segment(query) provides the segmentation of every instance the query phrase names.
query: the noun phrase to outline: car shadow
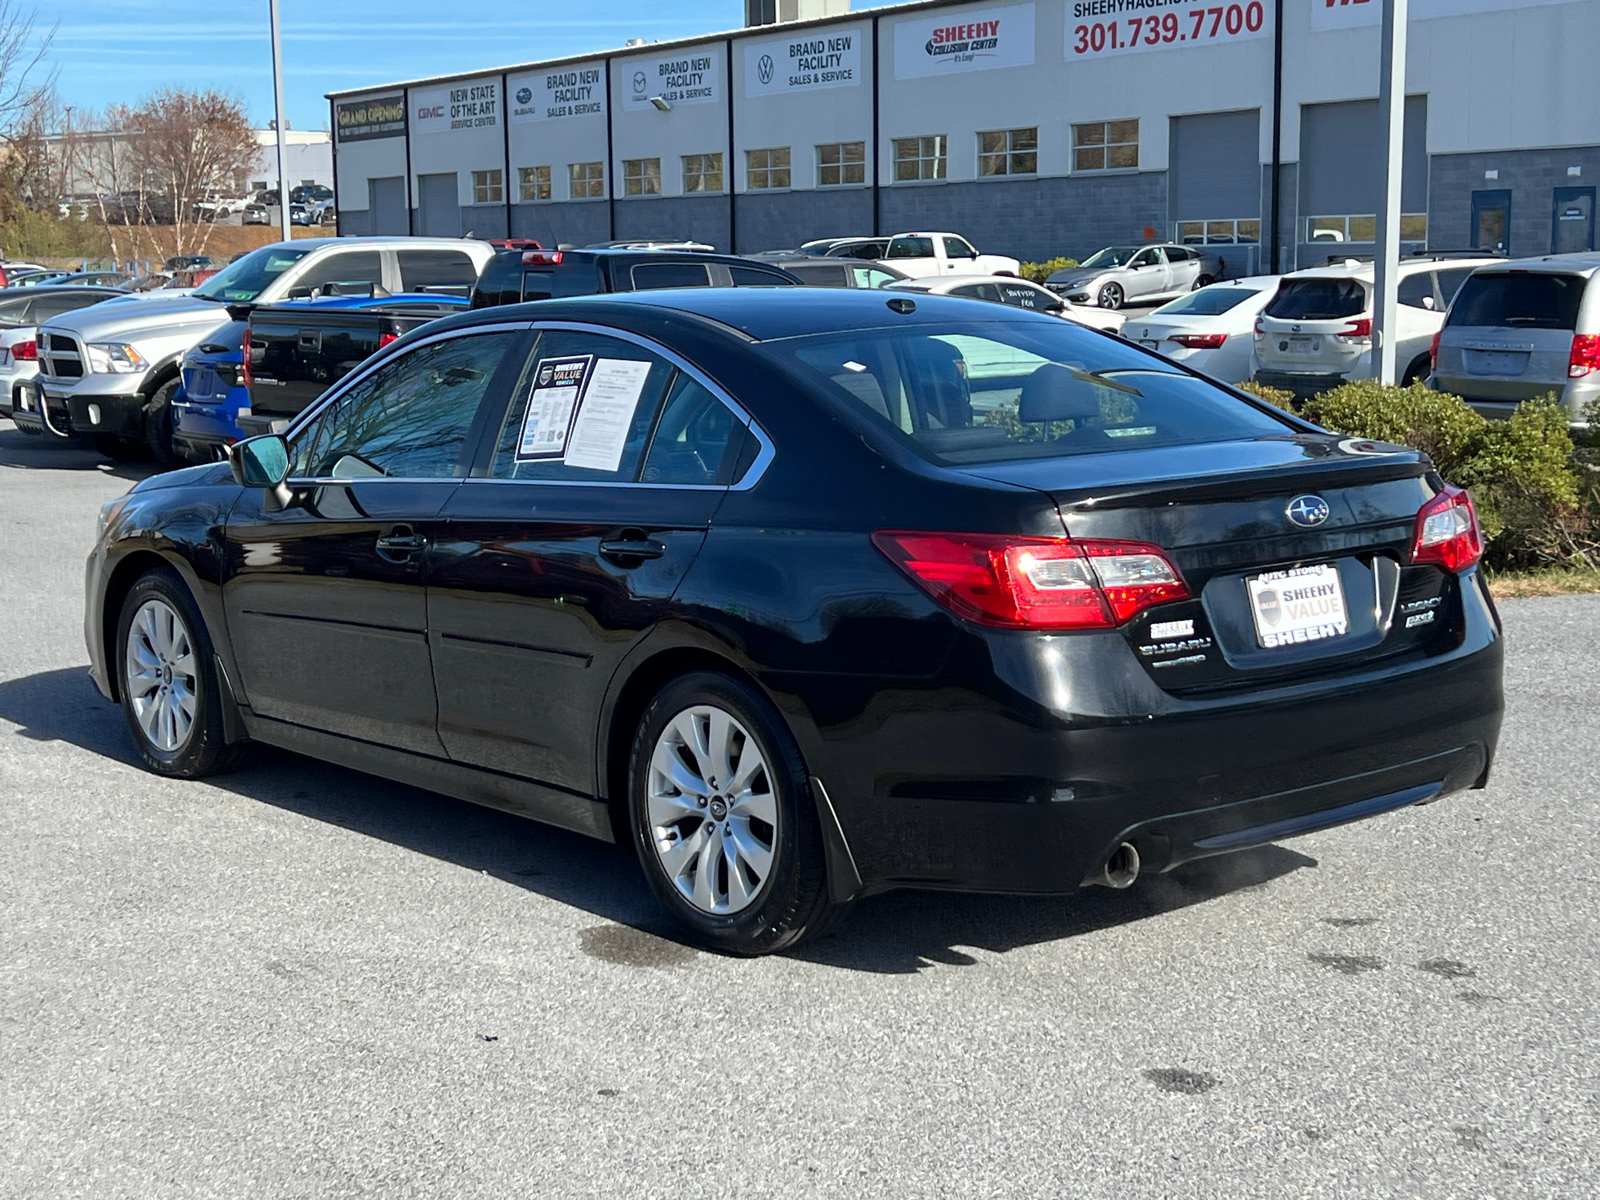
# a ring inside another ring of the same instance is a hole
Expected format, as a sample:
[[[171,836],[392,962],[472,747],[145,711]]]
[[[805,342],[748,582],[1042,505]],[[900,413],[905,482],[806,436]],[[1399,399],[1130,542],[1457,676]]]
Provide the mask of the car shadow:
[[[666,942],[683,941],[657,902],[628,850],[493,810],[269,747],[261,747],[246,767],[205,781],[210,786],[486,874]],[[873,973],[914,973],[933,964],[974,965],[969,949],[997,954],[1152,918],[1237,891],[1262,886],[1294,870],[1317,865],[1315,860],[1281,847],[1269,846],[1187,865],[1167,875],[1147,877],[1125,891],[1090,889],[1062,897],[1024,898],[930,892],[894,892],[861,900],[835,933],[797,948],[790,957],[820,965]],[[120,709],[99,695],[83,667],[51,671],[0,682],[0,719],[18,726],[14,735],[41,741],[63,741],[131,766],[139,761]],[[634,945],[627,953],[638,965],[654,965],[665,946]],[[619,962],[614,946],[600,956]]]
[[[112,461],[87,442],[76,439],[64,441],[42,435],[28,435],[13,426],[0,431],[0,468],[81,472],[91,471],[134,482],[158,473],[161,469],[151,460]],[[0,418],[8,424],[10,418]]]

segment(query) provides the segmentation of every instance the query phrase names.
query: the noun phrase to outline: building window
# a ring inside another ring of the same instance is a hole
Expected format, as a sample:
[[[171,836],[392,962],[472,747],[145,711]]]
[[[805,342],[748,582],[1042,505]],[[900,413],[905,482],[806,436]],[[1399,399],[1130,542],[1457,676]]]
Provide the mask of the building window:
[[[572,199],[601,198],[605,197],[604,166],[603,162],[573,163],[569,164],[569,173],[570,195]]]
[[[1073,125],[1074,154],[1073,171],[1089,171],[1134,169],[1138,167],[1139,121],[1136,119]]]
[[[941,179],[946,178],[947,150],[947,135],[936,135],[894,139],[894,181],[907,181]]]
[[[1176,224],[1176,242],[1187,245],[1253,243],[1260,243],[1261,223],[1259,219],[1241,219],[1214,221],[1183,221]]]
[[[1377,217],[1373,215],[1348,215],[1342,216],[1310,217],[1306,223],[1306,242],[1314,243],[1375,242]],[[1401,241],[1426,243],[1427,237],[1427,214],[1402,214],[1400,225]]]
[[[682,155],[683,193],[719,192],[723,190],[723,156],[720,152],[711,154]]]
[[[833,186],[865,183],[865,141],[817,145],[818,163],[818,186]]]
[[[978,173],[980,177],[1006,175],[1031,175],[1037,173],[1038,130],[1034,127],[1029,128],[984,132],[978,133]]]
[[[661,191],[660,158],[624,160],[624,194],[628,196],[659,195]]]
[[[789,147],[747,151],[747,189],[787,188],[791,187],[791,152]]]
[[[519,197],[522,202],[539,201],[547,201],[552,199],[551,166],[518,167]]]
[[[477,204],[496,203],[503,202],[503,174],[500,169],[472,171],[473,189],[473,202]]]

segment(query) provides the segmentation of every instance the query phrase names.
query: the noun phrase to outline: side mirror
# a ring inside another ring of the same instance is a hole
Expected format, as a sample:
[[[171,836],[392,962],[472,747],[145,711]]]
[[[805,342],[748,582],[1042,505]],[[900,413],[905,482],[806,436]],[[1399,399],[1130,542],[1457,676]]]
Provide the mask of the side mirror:
[[[290,300],[313,299],[313,294],[312,289],[307,286],[299,286],[288,289],[285,295],[285,299]]]
[[[279,434],[264,434],[241,441],[233,446],[229,458],[234,479],[241,487],[275,489],[282,485],[289,473],[290,459],[286,440]]]

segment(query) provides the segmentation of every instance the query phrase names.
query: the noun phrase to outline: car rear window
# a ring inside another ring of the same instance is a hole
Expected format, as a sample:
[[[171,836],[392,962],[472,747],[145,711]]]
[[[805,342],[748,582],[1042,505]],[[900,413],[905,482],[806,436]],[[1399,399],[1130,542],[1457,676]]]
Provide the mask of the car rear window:
[[[1473,276],[1463,284],[1450,310],[1446,324],[1453,327],[1489,327],[1500,326],[1562,330],[1574,330],[1587,279],[1582,276],[1538,273],[1494,273]]]
[[[1188,293],[1154,311],[1153,315],[1172,315],[1213,316],[1228,312],[1251,297],[1259,295],[1260,290],[1228,285],[1219,285]]]
[[[1264,310],[1267,317],[1286,320],[1329,320],[1358,316],[1367,309],[1366,289],[1360,281],[1352,279],[1311,278],[1283,281],[1275,297]]]
[[[795,368],[832,404],[867,416],[879,429],[936,462],[957,465],[1111,452],[1248,439],[1289,433],[1285,422],[1214,384],[1153,365],[1150,357],[1096,333],[1061,322],[970,322],[827,334],[767,343],[768,351]]]
[[[848,286],[849,280],[846,273],[848,269],[845,264],[819,263],[814,265],[810,264],[800,264],[785,268],[798,277],[806,284],[811,286],[840,287]]]
[[[637,290],[710,286],[708,267],[700,263],[662,263],[635,264],[631,270],[632,286]]]

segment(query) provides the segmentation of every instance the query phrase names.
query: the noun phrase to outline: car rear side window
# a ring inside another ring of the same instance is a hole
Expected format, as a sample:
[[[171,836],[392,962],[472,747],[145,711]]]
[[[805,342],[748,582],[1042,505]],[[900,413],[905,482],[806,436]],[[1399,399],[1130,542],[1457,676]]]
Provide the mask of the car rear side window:
[[[304,273],[293,281],[291,291],[298,295],[303,288],[307,292],[331,283],[368,283],[381,286],[383,282],[381,255],[376,250],[335,253],[309,264]]]
[[[730,458],[736,456],[736,432],[743,435],[743,427],[726,405],[690,375],[680,372],[674,382],[649,448],[642,475],[642,482],[665,485],[712,485],[726,481],[731,472]]]
[[[709,270],[704,263],[692,263],[659,262],[636,264],[631,268],[630,277],[634,289],[639,290],[710,286]]]
[[[776,272],[753,266],[742,266],[734,265],[729,267],[733,286],[793,286],[791,281]]]
[[[1229,441],[1289,433],[1285,422],[1202,379],[1152,367],[1150,358],[1093,332],[1062,322],[974,322],[816,336],[769,344],[771,353],[789,357],[831,403],[867,415],[879,429],[933,460],[955,465],[1112,452]]]
[[[1277,295],[1265,309],[1265,315],[1274,319],[1293,320],[1330,320],[1358,316],[1367,309],[1366,290],[1360,281],[1352,279],[1308,278],[1283,281]]]
[[[1432,274],[1424,272],[1415,274],[1399,282],[1397,289],[1397,301],[1401,304],[1420,309],[1433,309],[1435,301]]]
[[[477,279],[478,272],[471,256],[460,250],[434,249],[401,250],[397,252],[402,289],[406,291],[447,290],[465,295]]]
[[[931,238],[923,237],[894,238],[890,243],[887,254],[883,256],[889,260],[905,258],[934,258],[934,246]]]
[[[297,478],[449,478],[457,475],[467,433],[501,359],[519,335],[513,332],[462,336],[431,343],[384,364],[333,401],[297,436],[292,450]]]
[[[1451,309],[1447,322],[1451,327],[1512,327],[1574,331],[1587,280],[1583,276],[1540,273],[1496,273],[1471,276],[1462,286]]]
[[[787,268],[790,272],[802,280],[804,284],[812,286],[835,287],[848,287],[849,279],[846,273],[852,269],[841,263],[818,263],[816,264],[802,264]]]
[[[489,466],[490,478],[500,479],[634,482],[662,397],[675,368],[663,358],[629,341],[580,331],[542,330],[509,401]]]

